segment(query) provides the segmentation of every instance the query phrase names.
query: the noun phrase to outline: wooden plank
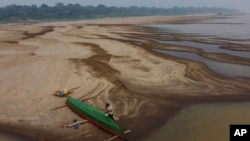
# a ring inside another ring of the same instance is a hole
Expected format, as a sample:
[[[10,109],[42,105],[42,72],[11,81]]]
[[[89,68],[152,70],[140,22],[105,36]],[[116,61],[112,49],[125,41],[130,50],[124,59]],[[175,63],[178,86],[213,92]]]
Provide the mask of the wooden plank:
[[[112,141],[120,137],[118,136],[114,136],[112,137],[105,141]],[[133,131],[130,130],[127,130],[123,132],[125,133],[123,134],[127,134]]]
[[[85,101],[93,98],[97,96],[93,96],[88,98],[82,99],[81,100],[81,101]]]
[[[64,104],[66,105],[59,106],[51,109],[52,111],[55,110],[66,107],[68,105]],[[87,98],[80,100],[83,101],[88,100],[95,97],[95,96]]]
[[[72,88],[67,91],[70,91],[80,88],[80,86],[77,87],[73,88]]]
[[[83,121],[79,121],[78,123],[75,123],[67,125],[68,128],[72,127],[77,124],[82,124],[88,122],[88,120],[81,120]]]
[[[77,98],[82,101],[87,100],[91,98],[97,97],[97,96],[101,94],[104,90],[103,90],[97,94],[96,95],[89,98],[83,98],[85,97]],[[90,92],[87,94],[88,95]]]
[[[66,105],[61,105],[63,106],[56,107],[51,109],[52,111],[55,110],[68,106]]]

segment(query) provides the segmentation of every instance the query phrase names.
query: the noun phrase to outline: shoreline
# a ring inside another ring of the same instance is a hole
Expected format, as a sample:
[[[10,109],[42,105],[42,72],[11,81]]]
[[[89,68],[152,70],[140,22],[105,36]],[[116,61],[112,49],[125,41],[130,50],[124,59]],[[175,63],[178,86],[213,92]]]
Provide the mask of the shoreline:
[[[86,101],[101,109],[104,103],[108,101],[114,105],[115,113],[120,119],[118,122],[124,129],[132,129],[132,133],[128,137],[129,140],[140,140],[153,130],[147,131],[142,129],[156,129],[170,118],[177,114],[183,104],[190,104],[198,102],[213,102],[217,100],[236,101],[238,102],[247,100],[250,96],[246,95],[250,88],[243,80],[232,79],[222,76],[211,71],[204,65],[200,63],[191,62],[184,59],[179,59],[154,52],[148,48],[140,47],[146,44],[140,45],[136,45],[132,43],[141,40],[133,37],[133,33],[146,34],[154,34],[151,32],[128,24],[118,25],[128,19],[121,19],[117,21],[102,20],[97,23],[93,21],[89,23],[76,23],[72,25],[68,23],[48,23],[40,25],[29,25],[28,31],[18,31],[25,25],[17,26],[11,29],[1,27],[1,37],[7,33],[7,37],[1,39],[1,44],[7,47],[1,49],[3,61],[0,77],[0,79],[5,84],[1,87],[4,93],[8,93],[10,95],[1,95],[4,101],[3,105],[8,105],[14,101],[19,106],[24,106],[16,109],[16,105],[8,107],[8,110],[4,109],[0,109],[2,123],[0,123],[5,130],[12,132],[18,132],[22,131],[23,135],[29,136],[35,140],[82,140],[83,137],[90,140],[96,140],[112,136],[89,124],[82,125],[80,130],[66,129],[64,125],[69,124],[74,118],[79,118],[67,108],[65,108],[55,111],[50,111],[51,108],[61,105],[65,102],[64,98],[51,97],[50,93],[56,88],[73,87],[80,84],[82,88],[75,91],[72,95],[74,98],[96,96],[96,98]],[[179,21],[184,22],[181,16],[176,19],[168,19],[167,22],[175,22]],[[144,20],[143,18],[135,22],[135,25]],[[6,112],[11,109],[13,113]],[[162,122],[162,118],[167,119]],[[194,20],[201,18],[195,17]],[[100,136],[95,137],[96,133]],[[208,17],[202,17],[203,20]],[[196,70],[205,70],[200,72]],[[147,124],[141,125],[142,122]],[[21,86],[16,84],[24,84]],[[155,111],[150,113],[148,111]]]
[[[185,34],[178,33],[174,33],[173,37],[165,37],[165,34],[159,34],[161,33],[158,34],[148,35],[144,35],[144,37],[139,37],[142,38],[146,38],[143,40],[147,40],[147,42],[142,44],[145,46],[149,48],[160,49],[164,50],[177,51],[188,52],[198,54],[198,55],[208,59],[221,62],[245,65],[249,66],[250,64],[250,58],[246,58],[234,55],[223,53],[206,52],[199,48],[188,46],[180,45],[176,45],[165,43],[156,42],[158,41],[156,40],[163,41],[169,41],[173,40],[178,41],[187,41],[200,43],[209,44],[214,44],[219,45],[219,48],[222,48],[227,50],[236,51],[249,51],[250,47],[247,45],[242,45],[231,43],[225,41],[221,41],[219,40],[224,38],[216,38],[216,40],[206,39],[198,39],[192,38],[198,36],[194,34],[189,34],[188,38]],[[159,31],[159,29],[153,28],[150,27],[151,30],[155,32]],[[140,36],[139,34],[137,35],[135,34],[131,36]],[[172,33],[166,33],[168,34],[166,35],[170,34]]]
[[[93,24],[97,23],[98,24],[120,24],[118,25],[126,24],[130,24],[134,25],[138,24],[159,23],[167,22],[172,23],[183,23],[192,22],[195,20],[199,20],[203,19],[212,18],[217,15],[219,17],[223,17],[225,16],[238,14],[240,13],[231,13],[220,15],[213,13],[205,13],[203,14],[196,14],[176,15],[165,15],[167,16],[162,15],[156,16],[137,16],[117,17],[107,17],[103,18],[87,19],[67,20],[62,20],[48,21],[44,20],[32,22],[28,21],[29,22],[20,22],[4,23],[0,23],[0,27],[2,25],[26,25],[45,24],[74,24],[78,23],[83,24],[81,23]],[[115,21],[115,22],[112,21],[116,20]],[[190,18],[192,19],[187,19]]]

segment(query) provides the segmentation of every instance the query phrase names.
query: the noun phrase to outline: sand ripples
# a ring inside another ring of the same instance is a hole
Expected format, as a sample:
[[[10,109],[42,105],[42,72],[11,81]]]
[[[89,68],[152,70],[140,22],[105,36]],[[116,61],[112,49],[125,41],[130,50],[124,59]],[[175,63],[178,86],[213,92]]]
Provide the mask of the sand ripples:
[[[33,28],[29,28],[25,31],[16,33],[21,29],[0,31],[0,37],[4,36],[7,31],[10,38],[16,34],[13,40],[1,40],[0,43],[11,46],[12,56],[8,56],[9,51],[1,53],[0,67],[1,97],[2,101],[0,111],[2,121],[9,122],[14,120],[19,126],[25,123],[19,123],[20,119],[25,119],[32,123],[29,127],[51,131],[79,117],[66,108],[63,108],[53,111],[49,109],[65,104],[65,98],[59,98],[51,95],[55,88],[71,88],[81,86],[70,96],[81,99],[92,97],[87,102],[103,110],[106,102],[112,103],[116,114],[121,120],[118,122],[125,128],[138,129],[138,137],[141,129],[155,125],[160,123],[159,119],[179,106],[170,98],[174,95],[191,97],[195,96],[229,94],[237,93],[242,94],[249,92],[249,86],[243,82],[229,79],[214,74],[201,64],[180,60],[174,58],[163,56],[148,50],[139,45],[131,44],[138,40],[127,31],[133,29],[137,34],[145,31],[140,28],[136,31],[136,27],[123,26],[94,25],[74,26],[66,24],[62,26],[35,26],[39,29]],[[76,137],[91,136],[89,131],[98,132],[96,128],[90,124],[86,124],[80,130],[83,132]],[[16,48],[26,46],[22,51],[30,53],[21,56],[15,53]],[[59,131],[66,135],[75,134],[73,130],[63,128]],[[144,125],[139,124],[140,120],[148,123]],[[10,43],[4,41],[14,41],[16,42]],[[1,48],[0,50],[6,50],[6,48]]]

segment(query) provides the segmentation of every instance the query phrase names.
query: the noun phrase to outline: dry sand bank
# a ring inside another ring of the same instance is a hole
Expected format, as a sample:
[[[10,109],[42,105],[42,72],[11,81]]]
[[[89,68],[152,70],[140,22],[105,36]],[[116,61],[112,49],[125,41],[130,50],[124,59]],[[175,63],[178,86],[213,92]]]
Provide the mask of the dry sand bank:
[[[145,137],[150,131],[144,129],[153,129],[159,127],[162,123],[166,122],[167,118],[174,113],[187,101],[205,101],[209,98],[213,100],[222,95],[229,98],[227,100],[234,100],[235,95],[241,95],[240,100],[245,100],[250,89],[248,83],[223,77],[210,71],[202,64],[179,59],[151,52],[149,49],[141,47],[148,44],[146,41],[140,39],[141,35],[156,34],[147,29],[125,24],[137,24],[159,22],[190,22],[190,19],[196,20],[206,18],[211,18],[211,14],[206,16],[180,17],[163,17],[131,18],[127,18],[97,20],[89,21],[48,23],[29,25],[0,25],[0,87],[1,91],[0,96],[2,101],[0,104],[0,120],[1,128],[13,132],[17,132],[28,136],[36,140],[81,140],[85,138],[89,140],[100,140],[111,136],[91,124],[83,124],[79,130],[68,129],[64,127],[74,119],[81,119],[68,108],[63,108],[52,111],[51,109],[65,104],[65,98],[52,97],[51,93],[57,88],[71,88],[81,86],[70,95],[75,98],[82,98],[95,97],[86,101],[103,110],[106,101],[114,105],[115,115],[121,119],[118,122],[123,129],[132,129],[133,133],[128,136],[128,140],[141,140],[141,137]],[[135,42],[141,42],[143,45],[136,45]],[[137,34],[138,38],[134,35]]]

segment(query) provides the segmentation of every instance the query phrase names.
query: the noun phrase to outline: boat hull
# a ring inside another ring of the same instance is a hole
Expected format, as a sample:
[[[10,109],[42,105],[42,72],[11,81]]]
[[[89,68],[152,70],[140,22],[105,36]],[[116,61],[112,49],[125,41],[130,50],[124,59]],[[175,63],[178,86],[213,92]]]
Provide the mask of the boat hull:
[[[120,137],[120,138],[125,139],[125,136],[123,130],[118,126],[116,122],[111,119],[107,116],[106,117],[105,113],[90,105],[86,103],[76,99],[71,98],[67,98],[66,103],[69,108],[83,118],[89,121],[95,125],[111,133]]]

